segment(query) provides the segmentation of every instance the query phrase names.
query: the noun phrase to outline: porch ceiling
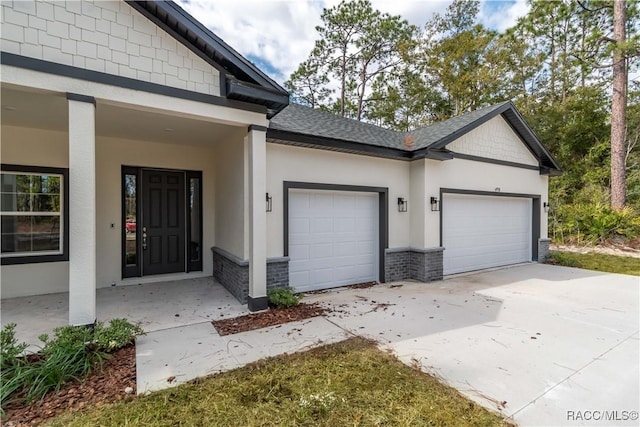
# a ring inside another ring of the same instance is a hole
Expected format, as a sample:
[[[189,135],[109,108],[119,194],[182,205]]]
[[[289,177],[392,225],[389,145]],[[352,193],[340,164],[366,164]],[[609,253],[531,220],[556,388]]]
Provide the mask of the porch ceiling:
[[[229,137],[231,133],[238,131],[237,127],[161,113],[145,111],[102,103],[98,101],[96,108],[96,135],[124,139],[192,145],[205,145]],[[65,94],[34,91],[2,85],[0,96],[1,104],[1,119],[3,125],[10,125],[54,130],[66,132],[68,127],[68,108]]]

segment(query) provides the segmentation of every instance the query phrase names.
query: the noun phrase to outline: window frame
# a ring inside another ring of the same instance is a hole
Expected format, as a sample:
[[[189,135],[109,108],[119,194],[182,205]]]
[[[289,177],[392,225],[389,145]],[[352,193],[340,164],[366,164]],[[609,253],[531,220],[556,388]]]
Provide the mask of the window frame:
[[[69,230],[70,226],[69,197],[69,168],[63,168],[7,164],[1,163],[0,166],[0,173],[7,172],[11,172],[17,174],[58,175],[62,177],[61,195],[62,199],[61,210],[60,214],[61,218],[61,224],[60,237],[62,241],[61,253],[54,253],[50,254],[21,252],[20,255],[14,255],[0,254],[0,265],[11,265],[54,262],[61,262],[69,260]]]
[[[141,236],[139,227],[141,216],[141,209],[140,198],[141,186],[140,181],[142,168],[121,165],[121,225],[122,229],[121,234],[121,274],[123,279],[142,276],[142,261],[141,257],[142,253]],[[127,264],[126,257],[126,244],[127,240],[126,225],[126,175],[131,175],[136,177],[135,191],[136,197],[136,229],[135,233],[136,239],[136,264]]]

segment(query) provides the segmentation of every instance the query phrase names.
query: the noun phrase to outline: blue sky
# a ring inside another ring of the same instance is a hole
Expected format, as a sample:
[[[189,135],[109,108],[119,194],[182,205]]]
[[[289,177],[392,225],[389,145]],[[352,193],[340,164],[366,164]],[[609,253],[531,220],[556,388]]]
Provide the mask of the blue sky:
[[[317,37],[315,26],[321,23],[320,18],[323,8],[339,4],[338,0],[177,0],[180,5],[235,49],[254,63],[278,82],[283,83],[288,77],[308,55]],[[401,16],[413,24],[422,27],[436,12],[443,13],[452,0],[371,0],[374,7],[382,11]],[[529,10],[525,0],[481,0],[480,20],[484,25],[497,30],[504,30],[514,24],[517,19]]]

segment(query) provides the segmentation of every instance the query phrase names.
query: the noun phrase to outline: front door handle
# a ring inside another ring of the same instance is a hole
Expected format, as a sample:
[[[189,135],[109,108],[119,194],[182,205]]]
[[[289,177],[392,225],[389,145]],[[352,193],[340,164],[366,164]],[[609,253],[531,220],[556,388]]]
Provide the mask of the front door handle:
[[[143,250],[146,250],[147,248],[147,231],[146,227],[143,227],[142,238],[142,246]]]

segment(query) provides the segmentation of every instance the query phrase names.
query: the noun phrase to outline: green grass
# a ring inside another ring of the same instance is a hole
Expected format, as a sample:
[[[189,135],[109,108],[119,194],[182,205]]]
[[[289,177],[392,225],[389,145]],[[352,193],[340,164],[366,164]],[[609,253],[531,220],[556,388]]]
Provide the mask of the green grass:
[[[406,426],[498,426],[512,424],[463,397],[456,391],[433,378],[405,365],[390,355],[378,349],[371,343],[358,337],[343,342],[300,353],[264,360],[236,370],[216,375],[174,388],[138,398],[130,402],[91,408],[87,412],[63,415],[50,422],[54,426],[255,426],[370,426],[381,425]]]
[[[574,267],[605,272],[634,275],[640,276],[640,258],[626,257],[612,255],[593,253],[580,253],[556,251],[551,251],[548,262],[559,265]]]

